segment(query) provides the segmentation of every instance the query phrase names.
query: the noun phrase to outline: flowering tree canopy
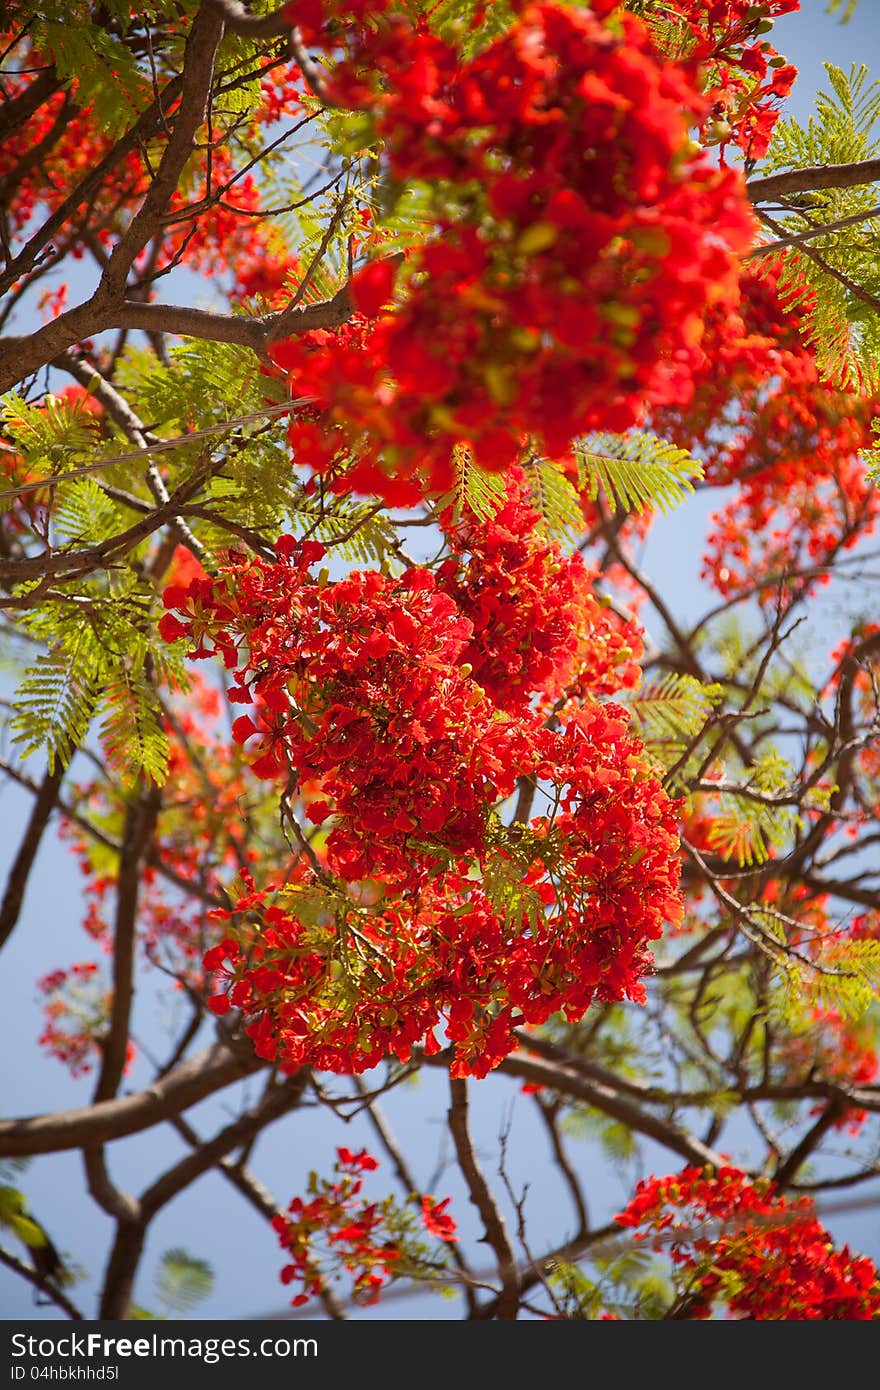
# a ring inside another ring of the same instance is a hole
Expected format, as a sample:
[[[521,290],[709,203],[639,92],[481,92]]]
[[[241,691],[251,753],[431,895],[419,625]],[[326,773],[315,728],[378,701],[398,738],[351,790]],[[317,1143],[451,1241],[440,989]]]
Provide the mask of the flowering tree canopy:
[[[835,1235],[833,1191],[869,1202],[880,1176],[880,632],[871,587],[880,399],[880,299],[875,246],[879,89],[864,67],[828,68],[815,119],[801,124],[786,109],[797,75],[772,33],[799,0],[495,0],[150,0],[12,2],[3,11],[0,83],[0,608],[8,656],[1,765],[11,805],[0,948],[35,967],[15,988],[38,997],[39,1035],[16,1040],[69,1070],[71,1104],[0,1117],[0,1277],[69,1317],[183,1316],[211,1293],[219,1248],[196,1215],[150,1277],[154,1223],[210,1173],[253,1211],[256,1255],[284,1302],[312,1317],[393,1316],[394,1296],[452,1290],[466,1319],[878,1319],[880,1276],[871,1256]],[[110,1245],[94,1270],[34,1194],[50,1154],[77,1152]],[[702,554],[642,563],[663,514],[696,506],[712,497]],[[32,892],[64,855],[81,871],[82,905],[50,932],[31,916]],[[520,1172],[532,1162],[558,1198],[535,1216]],[[260,1154],[289,1159],[287,1189],[270,1191]],[[122,1177],[113,1144],[141,1145],[137,1182]],[[477,1133],[476,1110],[496,1116],[493,1156]]]

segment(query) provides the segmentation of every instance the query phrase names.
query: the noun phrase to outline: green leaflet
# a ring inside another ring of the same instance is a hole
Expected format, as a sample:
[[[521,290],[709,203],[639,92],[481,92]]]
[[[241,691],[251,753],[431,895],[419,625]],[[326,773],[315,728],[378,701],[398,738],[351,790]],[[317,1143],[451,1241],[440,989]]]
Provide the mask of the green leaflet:
[[[11,391],[3,398],[0,431],[21,454],[29,479],[56,475],[85,462],[93,462],[100,447],[101,423],[78,402],[72,405],[51,394],[44,397],[40,406],[29,405],[20,394]],[[9,506],[9,501],[0,505]]]
[[[572,482],[553,461],[538,458],[529,460],[525,466],[525,470],[530,490],[530,500],[539,512],[541,518],[538,528],[550,542],[554,542],[562,546],[574,547],[583,529],[583,515],[580,497]]]
[[[601,490],[615,506],[627,511],[640,511],[649,506],[666,513],[693,491],[693,480],[703,478],[702,464],[686,452],[648,432],[629,434],[604,433],[593,435],[576,445],[575,454],[580,470],[580,486],[593,501]]]
[[[831,14],[839,14],[841,23],[845,24],[852,18],[856,10],[858,0],[826,0],[826,13]]]
[[[673,1301],[674,1291],[664,1261],[654,1252],[634,1246],[625,1234],[605,1241],[591,1253],[595,1272],[592,1278],[572,1262],[556,1261],[549,1274],[549,1282],[562,1317],[577,1320],[595,1320],[610,1312],[623,1319],[662,1320]]]
[[[432,29],[444,40],[456,44],[464,61],[468,61],[504,34],[513,22],[514,14],[510,5],[504,0],[493,0],[492,4],[486,5],[484,0],[441,0],[428,10],[428,21]]]
[[[92,476],[70,481],[59,489],[54,502],[52,514],[57,542],[66,544],[74,548],[80,547],[87,548],[116,535],[125,528],[119,508]]]
[[[496,850],[487,861],[484,869],[482,885],[493,911],[508,925],[518,927],[524,923],[535,929],[544,913],[542,900],[534,888],[524,882],[522,876],[527,865],[518,864],[516,858]]]
[[[368,501],[360,502],[345,498],[331,498],[331,504],[323,514],[315,518],[312,510],[305,507],[292,509],[299,527],[307,531],[310,537],[328,546],[334,554],[352,562],[366,565],[379,564],[386,560],[396,540],[395,530],[388,518]]]
[[[75,98],[78,106],[92,108],[97,125],[111,136],[120,137],[133,123],[152,98],[151,84],[144,73],[140,71],[131,49],[104,26],[89,23],[81,18],[71,18],[69,11],[54,21],[36,22],[33,37],[36,48],[51,57],[61,80],[76,83]],[[123,23],[130,21],[130,11],[126,6],[126,13],[120,17]]]
[[[880,996],[880,941],[832,939],[820,947],[810,962],[788,954],[783,963],[781,993],[774,1002],[786,1025],[795,1032],[804,1032],[814,1025],[813,1009],[818,1008],[833,1011],[850,1021],[860,1018]]]
[[[708,832],[709,843],[715,852],[728,859],[735,859],[740,867],[764,863],[768,860],[770,847],[782,848],[801,820],[792,804],[772,804],[790,788],[792,768],[775,750],[771,750],[751,768],[741,790],[726,787],[719,795],[719,810],[712,818]],[[765,800],[749,796],[748,791],[752,791]]]
[[[452,502],[458,511],[465,506],[480,520],[490,520],[502,506],[506,491],[504,475],[488,472],[476,463],[470,450],[466,445],[460,443],[455,446],[454,453],[455,483],[454,490],[439,500],[437,506],[439,512]]]
[[[22,745],[22,757],[44,748],[51,770],[58,760],[66,764],[85,742],[94,718],[99,718],[110,765],[126,786],[143,774],[160,784],[165,780],[168,748],[151,673],[166,681],[170,678],[185,688],[186,676],[180,651],[159,642],[151,654],[147,636],[150,629],[150,598],[131,589],[114,597],[92,590],[50,602],[22,614],[22,626],[45,647],[20,681],[11,725],[14,741]]]
[[[677,59],[687,54],[694,46],[695,40],[686,19],[672,12],[664,0],[627,0],[626,8],[640,18],[650,31],[656,47],[671,59]],[[707,80],[711,80],[711,73],[707,73]]]
[[[165,1252],[162,1257],[155,1281],[156,1298],[164,1308],[164,1316],[184,1317],[213,1292],[214,1276],[211,1267],[205,1260],[193,1256],[182,1248],[176,1247]]]
[[[258,363],[250,350],[239,345],[190,340],[171,349],[167,365],[161,364],[149,350],[129,348],[119,365],[118,378],[121,387],[144,419],[156,430],[159,425],[187,428],[201,428],[248,413],[263,404],[273,381],[260,372]]]
[[[680,758],[688,744],[699,736],[723,697],[723,688],[716,684],[704,685],[690,675],[670,672],[659,679],[647,682],[628,703],[639,734],[653,757],[664,766],[670,767]]]

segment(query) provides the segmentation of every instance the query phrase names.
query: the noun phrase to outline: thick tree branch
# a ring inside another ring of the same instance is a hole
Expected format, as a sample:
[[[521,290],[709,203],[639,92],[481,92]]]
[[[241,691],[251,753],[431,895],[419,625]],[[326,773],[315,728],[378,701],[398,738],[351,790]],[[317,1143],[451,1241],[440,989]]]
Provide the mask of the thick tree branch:
[[[255,1055],[249,1043],[233,1053],[225,1044],[217,1043],[199,1052],[155,1083],[139,1092],[79,1109],[0,1121],[0,1156],[11,1157],[76,1149],[91,1144],[105,1143],[149,1128],[174,1116],[229,1085],[265,1068],[267,1064]]]
[[[178,97],[183,86],[183,77],[175,77],[146,111],[144,111],[127,133],[71,192],[61,205],[41,225],[27,244],[8,266],[0,280],[0,294],[5,293],[7,289],[32,269],[41,253],[50,243],[58,230],[84,205],[89,204],[105,184],[107,177],[130,153],[139,148],[164,128],[167,109]]]
[[[116,301],[124,294],[128,273],[135,259],[160,228],[162,216],[176,191],[186,163],[194,151],[197,131],[204,121],[214,77],[216,53],[223,34],[223,20],[214,8],[204,5],[196,14],[186,40],[183,59],[184,84],[179,106],[174,114],[172,132],[144,200],[111,254],[101,281],[101,291]]]
[[[567,1067],[533,1058],[527,1058],[517,1053],[504,1059],[498,1068],[502,1073],[555,1090],[568,1097],[580,1100],[678,1154],[688,1162],[701,1166],[708,1164],[718,1166],[724,1163],[722,1155],[673,1122],[662,1119],[614,1091],[610,1086],[586,1079]]]
[[[196,1179],[211,1168],[224,1156],[234,1149],[245,1144],[272,1122],[299,1106],[310,1077],[308,1068],[302,1068],[293,1075],[278,1083],[264,1095],[256,1105],[225,1127],[211,1140],[203,1141],[198,1148],[181,1160],[146,1189],[141,1196],[141,1207],[147,1219],[151,1217]]]
[[[283,17],[280,9],[265,16],[256,16],[249,13],[244,5],[237,0],[209,0],[209,5],[219,13],[228,29],[247,38],[266,38],[281,37],[291,34],[291,21]]]
[[[283,312],[251,318],[241,315],[226,315],[207,310],[156,303],[146,305],[128,299],[117,303],[107,300],[99,290],[90,300],[55,319],[32,334],[6,337],[0,356],[0,393],[7,391],[85,339],[107,330],[140,329],[149,333],[168,333],[210,341],[233,343],[248,347],[265,360],[270,343],[279,337],[290,337],[320,328],[327,329],[338,327],[350,318],[354,310],[347,285],[343,286],[331,299],[298,306],[284,321],[283,333],[278,331]]]
[[[870,184],[880,180],[880,157],[846,164],[811,166],[752,179],[746,183],[747,194],[754,204],[772,202],[791,195],[811,191],[832,188],[846,188]]]
[[[845,1105],[837,1098],[833,1098],[824,1108],[818,1118],[776,1171],[774,1177],[780,1188],[785,1188],[796,1175],[803,1164],[818,1145],[824,1136],[835,1124],[845,1112]]]
[[[136,925],[142,865],[154,833],[161,804],[161,790],[155,783],[140,787],[139,795],[127,811],[116,889],[117,902],[113,938],[113,998],[107,1035],[102,1048],[102,1063],[93,1099],[97,1103],[111,1099],[116,1093],[123,1074],[130,1031],[130,1015],[134,992],[134,965],[136,942]]]
[[[0,562],[0,577],[17,582],[28,579],[61,575],[84,575],[121,558],[142,540],[173,520],[181,504],[187,501],[198,492],[213,472],[219,471],[223,464],[223,460],[198,470],[178,488],[165,504],[161,504],[124,531],[89,549],[81,549]]]

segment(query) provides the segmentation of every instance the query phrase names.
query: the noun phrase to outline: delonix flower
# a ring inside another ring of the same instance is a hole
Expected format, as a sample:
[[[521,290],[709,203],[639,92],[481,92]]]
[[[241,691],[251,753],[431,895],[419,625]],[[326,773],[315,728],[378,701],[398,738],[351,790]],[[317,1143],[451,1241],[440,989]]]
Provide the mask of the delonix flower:
[[[880,1318],[880,1277],[871,1259],[852,1254],[846,1246],[838,1250],[814,1214],[810,1198],[787,1199],[768,1179],[751,1179],[737,1168],[725,1167],[716,1171],[689,1167],[678,1175],[641,1181],[632,1200],[616,1220],[637,1233],[638,1240],[659,1237],[657,1249],[666,1250],[682,1276],[691,1318],[709,1317],[714,1305],[725,1305],[732,1317],[753,1320],[875,1320]]]
[[[457,1074],[484,1074],[514,1047],[518,1023],[542,1023],[557,1009],[577,1020],[594,999],[643,999],[650,944],[680,913],[675,813],[621,707],[580,694],[553,729],[523,699],[498,706],[464,658],[475,629],[429,572],[416,567],[397,580],[368,570],[334,583],[307,571],[324,554],[320,545],[281,538],[276,564],[258,559],[166,591],[165,600],[201,656],[216,648],[235,672],[230,698],[253,707],[233,727],[240,744],[255,743],[253,770],[293,794],[305,780],[317,791],[305,814],[322,828],[321,861],[281,887],[255,887],[219,918],[237,924],[204,962],[227,983],[210,1001],[214,1010],[242,1009],[259,1053],[291,1069],[304,1063],[339,1072],[364,1070],[390,1052],[405,1060],[416,1043],[436,1052],[438,1024],[445,1028]],[[496,810],[523,776],[535,779],[541,810],[525,825],[505,827]],[[594,668],[605,680],[612,666],[600,625]],[[580,631],[578,607],[573,602],[568,619]],[[376,885],[372,896],[361,891],[365,879]]]
[[[416,1279],[423,1270],[436,1276],[443,1268],[442,1258],[417,1235],[414,1219],[407,1207],[400,1208],[390,1196],[377,1203],[363,1197],[363,1173],[377,1169],[379,1162],[363,1149],[356,1153],[338,1147],[333,1179],[321,1178],[315,1171],[310,1174],[307,1200],[297,1197],[290,1202],[286,1215],[277,1215],[271,1222],[290,1261],[281,1269],[281,1282],[301,1289],[291,1300],[292,1306],[301,1307],[328,1290],[344,1271],[351,1277],[353,1300],[362,1307],[376,1304],[388,1283],[400,1273]],[[447,1211],[450,1198],[437,1202],[431,1195],[421,1197],[421,1223],[428,1234],[448,1244],[457,1239],[455,1221]]]
[[[579,553],[564,557],[557,546],[544,540],[537,528],[540,513],[529,503],[527,479],[520,469],[512,469],[507,479],[506,500],[491,518],[477,518],[471,511],[457,516],[448,508],[443,520],[453,555],[438,571],[440,582],[472,624],[473,632],[463,654],[476,680],[500,708],[513,710],[534,699],[542,710],[558,699],[578,694],[612,694],[637,684],[640,677],[641,633],[638,624],[621,619],[593,592],[594,575],[586,568]]]
[[[880,417],[880,401],[870,391],[835,386],[824,379],[803,330],[808,295],[796,302],[781,293],[779,268],[744,275],[741,311],[738,318],[709,314],[706,337],[713,365],[695,374],[695,395],[686,410],[656,410],[652,423],[664,436],[705,458],[707,479],[714,485],[736,484],[734,496],[714,518],[704,563],[704,575],[724,597],[755,587],[760,598],[773,599],[782,575],[804,567],[813,574],[803,583],[813,585],[826,579],[820,568],[874,530],[880,509],[877,490],[870,485],[862,453],[872,442],[872,427]]]
[[[689,57],[702,64],[709,115],[701,130],[704,141],[723,149],[729,143],[736,144],[748,160],[757,161],[766,154],[779,113],[779,100],[790,93],[798,70],[784,60],[765,36],[774,18],[799,10],[799,0],[764,0],[764,4],[747,0],[672,0],[668,14],[677,16],[690,34]]]
[[[709,307],[728,312],[738,303],[738,255],[751,242],[754,226],[739,176],[708,161],[690,141],[687,125],[706,114],[694,63],[660,58],[645,27],[621,10],[605,23],[595,11],[544,4],[524,7],[505,35],[468,60],[457,47],[385,5],[372,6],[377,22],[348,36],[348,56],[327,76],[327,98],[366,114],[394,184],[432,189],[430,218],[439,235],[411,252],[403,275],[391,261],[364,266],[349,286],[361,321],[340,336],[302,337],[277,345],[274,359],[288,375],[291,395],[311,397],[316,406],[290,425],[295,459],[333,477],[337,486],[366,490],[398,503],[450,486],[454,450],[464,442],[486,468],[501,470],[513,464],[527,435],[550,457],[560,456],[585,430],[629,428],[652,406],[687,401]]]

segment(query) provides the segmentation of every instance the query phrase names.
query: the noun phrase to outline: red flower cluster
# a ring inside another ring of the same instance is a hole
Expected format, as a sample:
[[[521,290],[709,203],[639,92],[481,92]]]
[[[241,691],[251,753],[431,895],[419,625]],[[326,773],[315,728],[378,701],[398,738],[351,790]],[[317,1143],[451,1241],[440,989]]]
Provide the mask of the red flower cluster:
[[[512,792],[519,769],[531,766],[529,741],[518,723],[501,715],[461,667],[471,627],[426,569],[413,569],[396,581],[376,572],[357,572],[332,585],[308,577],[308,564],[324,556],[321,545],[281,538],[278,564],[259,561],[229,570],[221,581],[197,581],[186,590],[167,589],[164,602],[189,616],[186,625],[166,614],[162,635],[210,636],[232,666],[246,639],[249,657],[229,695],[233,702],[256,704],[253,712],[234,721],[233,738],[240,744],[259,738],[253,769],[260,777],[319,782],[326,799],[310,806],[309,817],[318,823],[332,813],[338,818],[327,844],[329,866],[347,880],[379,875],[388,880],[405,880],[415,872],[410,841],[428,838],[457,853],[477,849],[482,843],[487,807]]]
[[[690,36],[689,56],[703,64],[706,97],[712,106],[701,133],[705,142],[722,148],[730,142],[738,146],[748,160],[757,161],[766,155],[779,112],[779,99],[788,95],[797,76],[797,68],[785,62],[764,35],[776,17],[799,10],[799,0],[765,0],[764,4],[749,0],[675,0],[669,10],[683,23]]]
[[[561,1008],[573,1021],[594,999],[642,998],[648,943],[679,917],[677,835],[672,808],[618,706],[587,701],[571,710],[562,729],[548,729],[521,696],[510,708],[498,708],[464,659],[474,628],[426,570],[412,570],[396,581],[374,572],[356,573],[334,584],[307,574],[322,548],[284,538],[276,565],[257,560],[167,591],[164,600],[187,620],[166,614],[162,633],[196,641],[195,655],[209,655],[212,643],[232,668],[247,649],[229,698],[254,705],[233,727],[237,741],[259,738],[255,771],[284,781],[288,794],[305,781],[319,792],[305,812],[314,823],[334,820],[322,850],[333,876],[310,870],[267,906],[271,889],[251,893],[222,918],[258,912],[260,930],[230,937],[204,961],[210,971],[229,959],[229,989],[212,1006],[244,1010],[259,1053],[292,1068],[305,1062],[332,1071],[364,1070],[390,1051],[405,1059],[417,1041],[436,1052],[435,1026],[443,1019],[460,1071],[483,1075],[514,1047],[513,1028],[522,1021],[540,1023]],[[522,777],[533,777],[548,810],[525,826],[504,827],[494,810]],[[508,911],[473,871],[504,879],[516,906]],[[593,658],[593,669],[608,681],[616,651],[612,641]],[[371,905],[361,890],[365,878],[382,881]],[[481,638],[490,652],[489,626]]]
[[[686,126],[706,112],[691,63],[662,61],[642,24],[619,10],[607,25],[590,11],[547,4],[528,6],[504,36],[467,61],[456,47],[383,4],[373,4],[374,23],[354,32],[349,55],[327,79],[330,99],[369,114],[393,180],[436,190],[430,218],[441,234],[413,254],[394,309],[382,312],[395,293],[395,264],[375,261],[353,277],[353,303],[371,323],[357,343],[343,338],[317,346],[306,337],[279,345],[275,361],[289,373],[291,394],[315,399],[318,412],[294,421],[289,435],[296,459],[326,473],[353,459],[347,484],[398,501],[417,496],[419,483],[443,491],[451,484],[453,449],[465,441],[483,466],[503,470],[515,460],[527,435],[551,457],[565,453],[573,438],[593,428],[627,429],[651,406],[688,400],[708,307],[727,313],[738,302],[737,254],[749,244],[754,230],[738,177],[693,153]]]
[[[868,483],[860,452],[872,443],[872,422],[880,418],[880,402],[864,392],[832,388],[820,375],[815,356],[803,334],[803,309],[779,301],[777,271],[744,276],[741,316],[712,315],[706,332],[712,366],[697,374],[695,397],[684,414],[669,410],[655,412],[653,423],[662,434],[705,458],[708,481],[718,485],[739,483],[734,497],[716,517],[703,572],[724,597],[767,579],[766,597],[776,594],[779,575],[804,567],[810,569],[830,562],[841,548],[850,548],[875,528],[880,500]]]
[[[880,1318],[880,1277],[871,1259],[851,1254],[847,1246],[836,1251],[827,1232],[813,1215],[809,1198],[793,1200],[778,1194],[769,1180],[752,1180],[735,1168],[723,1168],[716,1172],[689,1167],[679,1175],[639,1182],[634,1199],[616,1219],[622,1226],[635,1229],[640,1240],[659,1235],[658,1248],[669,1250],[674,1265],[685,1277],[692,1318],[709,1317],[714,1305],[726,1305],[732,1317],[751,1320],[875,1320]]]
[[[301,1290],[291,1300],[292,1307],[302,1306],[328,1289],[339,1271],[345,1270],[352,1278],[352,1295],[356,1303],[366,1307],[377,1303],[384,1287],[400,1272],[415,1276],[427,1253],[411,1237],[411,1223],[390,1198],[381,1203],[371,1203],[362,1197],[364,1173],[377,1169],[379,1162],[363,1149],[356,1153],[339,1147],[334,1168],[335,1182],[310,1174],[308,1201],[297,1197],[290,1203],[287,1216],[277,1215],[272,1224],[291,1260],[280,1272],[284,1285],[298,1284]],[[437,1203],[428,1195],[421,1199],[423,1227],[445,1243],[457,1239],[455,1223],[445,1210],[450,1199]]]
[[[108,1023],[111,996],[100,978],[98,965],[92,962],[78,962],[66,970],[57,968],[37,981],[38,990],[44,997],[44,1027],[37,1043],[68,1067],[72,1076],[77,1078],[91,1071],[96,1059],[101,1057],[102,1038]],[[135,1045],[129,1040],[126,1050],[125,1073],[129,1070],[135,1056]]]
[[[472,625],[472,636],[462,655],[476,682],[486,690],[497,708],[515,710],[539,692],[541,708],[565,696],[608,695],[636,685],[640,679],[641,631],[635,623],[622,620],[592,592],[595,575],[586,568],[579,553],[566,558],[535,529],[540,515],[529,502],[526,478],[518,468],[509,474],[506,502],[490,519],[479,519],[469,512],[457,518],[450,508],[443,520],[453,557],[439,568],[440,583]]]

